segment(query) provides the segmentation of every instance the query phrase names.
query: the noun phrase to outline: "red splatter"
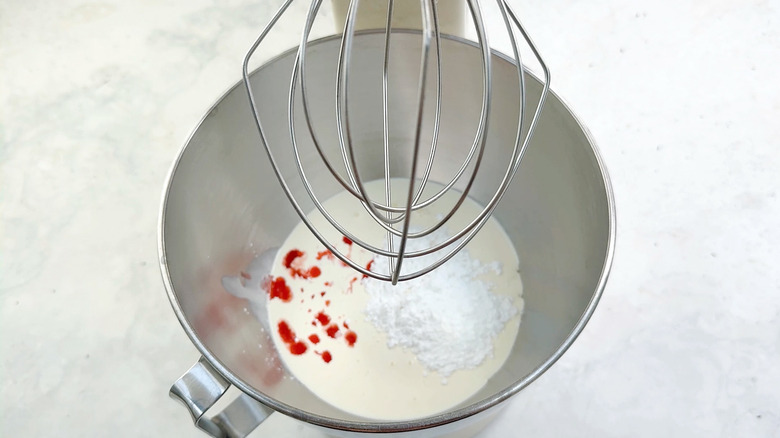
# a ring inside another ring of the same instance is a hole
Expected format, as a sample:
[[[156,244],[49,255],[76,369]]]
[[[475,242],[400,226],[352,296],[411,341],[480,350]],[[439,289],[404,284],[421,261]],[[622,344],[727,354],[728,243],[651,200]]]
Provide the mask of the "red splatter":
[[[330,321],[330,317],[326,314],[324,312],[320,312],[316,315],[316,319],[320,322],[320,324],[324,326],[328,324]]]
[[[344,236],[342,239],[343,242],[348,245],[352,245],[354,243],[348,237]]]
[[[349,330],[349,326],[347,322],[345,322],[347,321],[343,322],[343,325],[345,329]]]
[[[277,325],[279,335],[283,341],[288,345],[290,352],[294,355],[301,355],[307,350],[307,346],[302,342],[297,340],[297,336],[295,334],[289,326],[286,321],[282,320]]]
[[[330,300],[326,300],[325,303],[326,306],[329,306],[331,301]]]
[[[325,293],[324,291],[320,293],[320,296],[325,296],[326,292]]]
[[[368,262],[366,266],[366,270],[371,271],[374,261],[372,258],[372,260]],[[367,274],[363,274],[363,278],[367,278],[368,276]]]
[[[325,282],[324,285],[330,287],[328,286],[332,286],[333,283],[329,281],[327,282]]]
[[[338,325],[334,324],[331,324],[326,328],[326,332],[329,337],[334,338],[335,338],[337,333],[338,333],[339,329]]]
[[[282,320],[278,323],[278,332],[282,340],[287,344],[294,343],[296,339],[296,337],[294,333],[289,326],[286,321]]]
[[[318,277],[321,273],[321,271],[318,267],[314,266],[308,270],[306,270],[295,268],[291,268],[289,269],[291,276],[306,279],[314,278]]]
[[[319,337],[315,334],[311,334],[308,338],[313,344],[316,344],[320,342],[320,341]]]
[[[305,344],[302,342],[297,342],[289,346],[290,352],[294,355],[300,355],[306,352],[307,348]]]
[[[298,258],[303,256],[304,255],[302,251],[295,249],[293,249],[286,254],[283,261],[283,266],[288,269],[291,268],[293,261]]]
[[[315,278],[322,274],[321,273],[320,267],[314,266],[306,270],[302,269],[298,267],[294,267],[293,264],[300,264],[295,261],[306,255],[301,250],[293,249],[286,254],[283,261],[283,266],[288,269],[293,277],[298,277],[306,279]]]
[[[285,302],[291,301],[292,297],[291,291],[289,287],[283,277],[275,277],[271,282],[268,291],[271,299],[278,298]]]
[[[331,260],[335,260],[336,258],[334,254],[329,250],[323,250],[325,251],[318,252],[316,258],[317,260],[321,260],[322,258],[326,258]],[[342,266],[348,266],[347,264],[340,260],[339,261]],[[351,248],[350,251],[351,253]]]
[[[332,360],[332,356],[330,352],[328,351],[324,351],[321,356],[324,362],[328,363]]]
[[[355,343],[357,339],[357,334],[353,331],[348,331],[345,335],[345,339],[350,347],[354,346]]]

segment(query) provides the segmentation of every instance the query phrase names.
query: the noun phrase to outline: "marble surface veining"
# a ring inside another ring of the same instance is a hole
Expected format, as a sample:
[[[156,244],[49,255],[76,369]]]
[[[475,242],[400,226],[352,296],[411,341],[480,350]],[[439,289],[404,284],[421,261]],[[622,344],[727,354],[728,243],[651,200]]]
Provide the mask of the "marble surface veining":
[[[780,80],[780,3],[772,0],[542,1],[512,1],[553,71],[553,88],[570,103],[595,136],[612,176],[618,210],[618,241],[613,271],[599,308],[579,339],[561,360],[510,405],[482,436],[627,437],[780,437]],[[199,357],[170,310],[157,267],[156,224],[163,181],[173,158],[205,110],[239,78],[242,55],[280,2],[235,0],[137,1],[28,0],[0,2],[0,404],[0,436],[200,436],[182,406],[167,398],[168,387]],[[298,1],[270,45],[280,51],[294,44],[306,6]],[[251,436],[320,436],[279,415]],[[316,31],[321,35],[331,32],[325,24]]]

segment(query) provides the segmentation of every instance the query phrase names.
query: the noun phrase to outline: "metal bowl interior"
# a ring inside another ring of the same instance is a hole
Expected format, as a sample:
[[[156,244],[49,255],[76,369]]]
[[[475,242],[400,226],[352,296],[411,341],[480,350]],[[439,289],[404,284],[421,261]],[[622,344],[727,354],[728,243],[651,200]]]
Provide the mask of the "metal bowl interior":
[[[222,375],[243,391],[275,410],[310,423],[336,429],[368,432],[414,430],[449,423],[488,410],[520,391],[553,364],[576,338],[594,310],[605,285],[613,253],[615,233],[614,205],[607,173],[590,136],[570,110],[555,94],[550,93],[534,136],[510,189],[494,213],[517,249],[524,288],[525,310],[514,349],[502,369],[475,395],[446,413],[402,422],[373,421],[344,412],[320,400],[268,358],[272,344],[242,300],[230,296],[221,286],[221,276],[238,274],[252,258],[270,248],[278,247],[299,220],[284,194],[271,167],[249,107],[245,88],[241,82],[226,93],[201,121],[182,150],[171,171],[162,204],[159,242],[163,277],[175,313],[194,344]],[[482,94],[479,50],[469,42],[450,38],[443,40],[443,87],[461,91],[444,95],[440,144],[465,149],[473,137]],[[500,54],[493,54],[493,98],[487,148],[478,179],[469,195],[483,203],[493,192],[496,179],[506,167],[507,148],[512,148],[519,108],[516,67]],[[267,63],[253,73],[251,79],[269,143],[294,193],[304,194],[291,157],[287,117],[287,93],[294,54],[292,50]],[[307,58],[307,78],[315,126],[326,138],[335,139],[330,92],[340,40],[328,38],[311,43]],[[381,73],[383,34],[367,32],[356,37],[352,65],[351,98],[356,106],[382,100],[376,77]],[[357,142],[382,142],[382,121],[367,111],[352,111],[353,138]],[[395,65],[398,69],[419,64],[419,33],[403,33],[393,37]],[[302,158],[313,170],[309,176],[324,198],[340,189],[328,173],[315,170],[319,159],[313,152]],[[393,89],[397,96],[415,98],[418,75],[394,74]],[[359,164],[368,178],[382,176],[382,159],[368,153],[361,156]],[[540,81],[526,73],[528,100],[535,103],[541,91]],[[412,135],[412,117],[397,116],[395,135]],[[394,161],[403,167],[403,156]],[[433,180],[446,178],[434,173]],[[324,146],[335,148],[333,140]]]

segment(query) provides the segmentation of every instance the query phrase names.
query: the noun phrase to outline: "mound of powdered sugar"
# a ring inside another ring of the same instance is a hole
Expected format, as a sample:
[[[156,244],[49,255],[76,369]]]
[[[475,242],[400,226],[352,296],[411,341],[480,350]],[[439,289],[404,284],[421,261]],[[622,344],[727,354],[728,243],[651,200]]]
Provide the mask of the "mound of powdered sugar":
[[[364,283],[369,299],[365,311],[367,319],[376,327],[387,335],[389,347],[401,346],[413,352],[421,364],[445,378],[457,370],[476,367],[487,358],[492,356],[494,339],[512,317],[518,312],[510,297],[496,295],[491,292],[492,285],[477,278],[488,272],[500,273],[501,265],[497,262],[485,264],[474,258],[464,249],[443,265],[423,276],[393,285],[389,282],[365,278]],[[409,240],[408,251],[432,246],[448,236],[442,229],[424,237]],[[414,272],[430,264],[432,259],[424,257],[404,259],[402,272]],[[388,272],[388,261],[386,257],[376,256],[371,269],[376,272]]]

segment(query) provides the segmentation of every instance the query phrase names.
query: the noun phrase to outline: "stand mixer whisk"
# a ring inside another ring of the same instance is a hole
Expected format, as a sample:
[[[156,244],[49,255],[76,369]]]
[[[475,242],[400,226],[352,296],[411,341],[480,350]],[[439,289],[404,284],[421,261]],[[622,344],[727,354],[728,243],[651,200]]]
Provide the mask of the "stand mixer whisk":
[[[332,83],[336,93],[331,106],[335,117],[335,138],[325,138],[316,128],[309,100],[313,90],[307,88],[306,56],[309,51],[309,37],[323,0],[311,0],[290,78],[288,106],[289,136],[299,180],[314,205],[338,233],[353,243],[377,255],[389,258],[389,272],[376,272],[352,260],[310,220],[290,185],[295,177],[283,171],[266,137],[248,67],[251,57],[294,0],[286,0],[248,51],[243,64],[243,74],[252,112],[264,146],[279,181],[293,207],[312,233],[333,255],[365,276],[394,283],[419,277],[442,265],[464,247],[488,220],[511,183],[529,143],[549,90],[549,71],[516,15],[504,0],[495,1],[504,24],[503,30],[508,35],[512,50],[509,59],[516,65],[519,100],[516,134],[505,160],[506,166],[494,191],[480,211],[445,239],[420,249],[409,242],[428,236],[445,225],[462,206],[474,184],[486,149],[491,147],[488,134],[490,128],[492,85],[492,53],[481,0],[466,0],[481,57],[482,87],[481,106],[473,140],[463,160],[454,166],[445,159],[451,168],[442,171],[440,156],[451,156],[446,144],[439,144],[442,121],[443,93],[459,91],[442,89],[442,38],[437,0],[420,0],[421,22],[417,95],[411,104],[409,141],[399,141],[393,132],[389,102],[395,95],[390,78],[393,36],[402,31],[393,27],[394,0],[387,0],[381,75],[381,102],[377,102],[376,115],[382,119],[382,132],[376,143],[381,143],[381,158],[383,162],[384,198],[371,197],[365,187],[366,177],[359,164],[359,155],[371,147],[353,137],[353,127],[350,123],[351,61],[355,42],[359,0],[351,0],[341,36],[341,45]],[[324,207],[308,177],[303,143],[310,143],[336,182],[362,204],[366,212],[376,223],[378,232],[384,233],[384,245],[373,244],[345,227]],[[525,71],[518,46],[518,33],[536,59],[544,75],[543,88],[529,123],[523,120],[531,106],[526,103]],[[452,189],[460,193],[449,207],[437,211],[435,224],[422,228],[415,221],[416,214],[431,207]],[[402,271],[403,260],[425,256],[431,261],[413,272]],[[393,180],[405,179],[400,202],[393,202]],[[408,160],[391,160],[402,147]],[[433,173],[451,175],[431,185]],[[337,145],[330,154],[325,146],[328,141]]]

